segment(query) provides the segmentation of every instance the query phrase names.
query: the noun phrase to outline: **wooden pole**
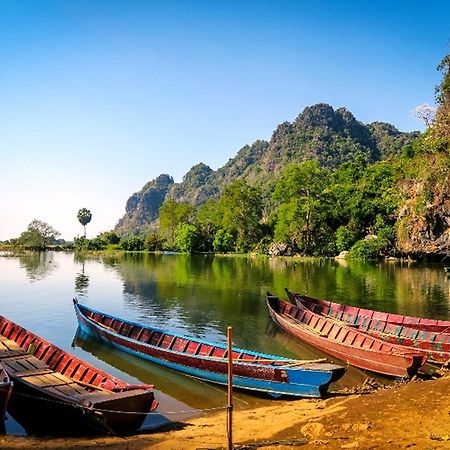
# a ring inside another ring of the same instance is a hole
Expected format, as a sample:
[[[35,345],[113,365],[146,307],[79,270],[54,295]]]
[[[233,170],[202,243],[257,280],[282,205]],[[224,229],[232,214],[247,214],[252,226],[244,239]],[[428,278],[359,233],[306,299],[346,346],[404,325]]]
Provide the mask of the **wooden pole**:
[[[232,346],[232,327],[227,327],[228,349],[228,394],[227,417],[227,435],[228,441],[227,450],[233,450],[232,427],[233,395],[233,369]]]

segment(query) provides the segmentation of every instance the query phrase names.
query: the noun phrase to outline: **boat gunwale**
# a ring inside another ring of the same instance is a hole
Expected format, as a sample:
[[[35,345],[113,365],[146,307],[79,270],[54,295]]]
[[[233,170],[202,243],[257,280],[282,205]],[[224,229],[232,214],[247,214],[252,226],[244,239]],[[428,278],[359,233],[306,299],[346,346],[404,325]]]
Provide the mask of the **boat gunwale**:
[[[417,356],[423,357],[424,356],[420,350],[408,349],[405,352],[400,345],[387,342],[365,333],[359,330],[356,330],[343,324],[336,324],[343,328],[347,328],[352,331],[365,336],[367,338],[378,341],[387,346],[398,347],[398,351],[379,351],[368,348],[359,347],[355,347],[350,344],[337,340],[331,339],[327,336],[319,336],[316,331],[313,331],[313,327],[299,321],[290,315],[285,313],[284,315],[296,322],[292,325],[300,325],[304,327],[303,331],[308,334],[324,340],[324,341],[333,342],[344,347],[377,354],[387,354],[395,356],[402,356],[402,355],[410,357]],[[268,293],[267,298],[271,297],[290,305],[299,308],[297,305],[293,305],[285,301],[274,295]],[[279,312],[272,308],[268,300],[268,305],[272,311],[286,321],[283,317],[283,314]],[[317,314],[309,310],[308,311],[317,316]],[[327,318],[323,319],[327,321]]]
[[[108,327],[104,327],[84,314],[80,308],[84,308],[94,313],[102,315],[111,319],[119,320],[128,324],[156,331],[163,334],[188,340],[200,344],[204,344],[219,348],[223,350],[227,350],[226,345],[220,344],[216,344],[196,338],[192,338],[169,331],[165,331],[159,328],[148,325],[141,324],[104,313],[74,301],[74,305],[80,312],[84,319],[97,329],[130,342],[137,343],[148,348],[152,348],[169,353],[191,357],[197,360],[202,359],[202,360],[220,362],[226,363],[227,358],[220,358],[204,355],[188,353],[161,347],[122,335],[115,330]],[[309,362],[306,360],[290,359],[269,354],[233,347],[233,352],[241,352],[253,356],[258,356],[273,360],[282,363],[276,365],[272,363],[258,364],[258,360],[252,361],[243,361],[233,358],[233,365],[237,364],[248,367],[269,368],[273,369],[288,370],[330,371],[331,372],[341,367],[330,362],[319,363]],[[287,364],[306,361],[297,367],[290,367],[281,365],[285,362]],[[329,368],[323,369],[320,368],[320,364],[329,365]]]

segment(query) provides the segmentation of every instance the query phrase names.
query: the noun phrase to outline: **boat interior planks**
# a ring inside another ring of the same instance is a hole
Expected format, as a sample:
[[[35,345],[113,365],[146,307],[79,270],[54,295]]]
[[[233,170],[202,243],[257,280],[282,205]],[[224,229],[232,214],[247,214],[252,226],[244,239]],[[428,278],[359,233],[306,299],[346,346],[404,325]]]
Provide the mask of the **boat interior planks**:
[[[329,354],[360,368],[385,375],[399,377],[412,377],[426,361],[426,356],[420,352],[383,341],[333,319],[319,315],[301,305],[294,305],[268,293],[266,298],[269,312],[273,320],[291,334]]]
[[[187,337],[146,325],[130,322],[92,309],[74,300],[74,305],[81,330],[115,346],[122,350],[158,364],[194,377],[219,384],[227,384],[228,362],[228,352],[226,346]],[[272,396],[289,395],[307,397],[322,397],[327,391],[330,383],[342,377],[345,371],[344,367],[322,361],[301,361],[234,348],[232,352],[233,366],[233,383],[234,387],[267,393]]]
[[[16,420],[23,425],[26,430],[34,434],[114,434],[134,431],[141,426],[147,413],[155,409],[157,405],[151,385],[131,385],[96,368],[48,342],[0,315],[0,364],[14,384],[14,389],[8,409]]]
[[[406,323],[403,316],[377,312],[368,310],[313,298],[292,292],[286,289],[289,300],[298,306],[304,307],[318,315],[338,321],[384,341],[423,352],[428,358],[428,362],[439,364],[446,363],[450,358],[450,333],[442,331],[432,331],[413,327]],[[384,319],[390,318],[396,322],[388,322]],[[441,330],[446,330],[443,326]]]
[[[290,300],[294,302],[298,301],[312,305],[318,305],[314,308],[319,308],[333,318],[351,323],[353,321],[357,326],[359,320],[368,320],[379,321],[381,324],[386,323],[405,326],[412,329],[442,333],[450,333],[450,321],[436,319],[416,317],[384,312],[332,302],[328,300],[312,298],[302,294],[290,292],[288,289],[285,289]]]

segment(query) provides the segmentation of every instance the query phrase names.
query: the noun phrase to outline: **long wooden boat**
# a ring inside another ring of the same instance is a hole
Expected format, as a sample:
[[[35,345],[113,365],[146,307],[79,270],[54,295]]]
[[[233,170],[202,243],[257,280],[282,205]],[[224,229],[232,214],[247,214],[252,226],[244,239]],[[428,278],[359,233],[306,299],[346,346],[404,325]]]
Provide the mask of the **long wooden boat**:
[[[124,320],[87,307],[74,300],[74,306],[81,330],[113,345],[122,350],[161,365],[200,379],[221,384],[227,384],[227,350],[225,346],[183,336],[153,327]],[[289,395],[305,397],[321,397],[326,393],[330,384],[343,376],[345,368],[337,365],[323,362],[313,362],[294,360],[271,355],[233,348],[233,386],[239,388],[267,393],[274,397]]]
[[[397,377],[410,377],[416,374],[418,370],[426,361],[426,357],[422,353],[410,350],[379,340],[360,331],[346,326],[339,322],[316,314],[304,307],[286,302],[268,293],[267,298],[268,309],[272,319],[288,332],[313,346],[350,364],[360,368],[385,375]]]
[[[5,417],[7,407],[11,394],[13,386],[8,374],[0,364],[0,423],[4,423]]]
[[[312,298],[295,292],[292,297],[303,302],[307,301],[319,305],[328,310],[328,315],[340,320],[354,320],[358,321],[363,319],[366,320],[376,320],[400,326],[406,326],[409,328],[425,331],[444,333],[450,333],[450,321],[424,318],[396,314],[383,312],[341,304],[326,300]]]
[[[8,408],[8,412],[23,426],[28,433],[44,435],[68,435],[117,434],[135,431],[142,425],[147,413],[154,410],[157,406],[151,385],[131,385],[102,371],[70,354],[4,317],[0,316],[0,363],[14,385]]]
[[[371,310],[363,310],[362,314],[358,313],[361,308],[354,307],[317,299],[296,293],[292,293],[286,289],[289,300],[295,304],[306,307],[314,313],[334,319],[367,333],[384,341],[410,348],[423,352],[428,358],[428,362],[439,364],[445,363],[450,360],[450,333],[422,330],[405,325],[388,322],[378,318],[370,317],[364,313]]]

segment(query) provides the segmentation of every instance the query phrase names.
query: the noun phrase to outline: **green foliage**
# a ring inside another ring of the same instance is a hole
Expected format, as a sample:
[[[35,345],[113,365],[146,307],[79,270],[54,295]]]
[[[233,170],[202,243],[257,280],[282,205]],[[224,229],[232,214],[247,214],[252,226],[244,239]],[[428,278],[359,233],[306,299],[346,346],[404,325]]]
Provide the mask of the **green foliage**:
[[[328,195],[325,189],[328,183],[330,172],[326,169],[322,169],[316,161],[307,161],[297,165],[291,165],[285,171],[276,186],[273,197],[278,204],[277,213],[277,221],[275,227],[275,240],[279,242],[287,242],[303,253],[310,254],[313,248],[317,246],[323,234],[328,232],[326,220],[328,205]]]
[[[77,218],[84,228],[84,237],[86,237],[86,225],[90,222],[92,218],[92,214],[91,213],[88,209],[84,208],[83,208],[79,210],[77,214]]]
[[[384,243],[377,238],[365,240],[365,239],[360,240],[354,244],[350,250],[349,255],[350,257],[358,259],[376,259],[382,257],[383,244]]]
[[[234,251],[235,241],[233,235],[223,229],[218,229],[214,236],[213,247],[214,251],[218,253],[226,253]]]
[[[446,55],[442,60],[438,66],[438,70],[443,74],[443,78],[440,84],[436,88],[436,100],[438,104],[443,105],[450,102],[450,55]]]
[[[196,226],[189,224],[185,223],[178,226],[175,231],[175,243],[178,249],[183,252],[190,253],[200,250],[201,240],[201,236]]]
[[[335,237],[335,242],[336,248],[338,252],[349,250],[355,243],[358,239],[358,234],[351,230],[345,226],[341,226],[336,230]]]
[[[151,252],[164,250],[163,249],[164,241],[157,233],[150,233],[146,236],[145,241],[145,249]]]
[[[236,237],[236,248],[240,251],[246,251],[259,240],[260,234],[260,229],[259,225],[262,215],[262,203],[260,191],[256,188],[249,185],[243,180],[238,180],[226,188],[220,198],[218,204],[219,210],[222,216],[221,227],[226,231]]]
[[[49,244],[53,244],[60,235],[60,233],[47,223],[36,219],[34,219],[28,226],[26,231],[23,232],[17,240],[16,244],[20,245],[26,248],[37,250],[44,250]]]
[[[193,205],[186,203],[179,203],[173,200],[167,200],[162,205],[159,211],[160,231],[167,241],[168,247],[173,247],[175,244],[175,231],[178,225],[182,224],[193,223],[195,218],[195,209]]]
[[[132,236],[121,240],[119,247],[123,250],[128,251],[140,251],[144,250],[145,246],[145,242],[144,238],[136,236]]]
[[[107,244],[118,244],[120,241],[120,237],[113,231],[107,231],[103,233],[102,233],[97,237]]]

